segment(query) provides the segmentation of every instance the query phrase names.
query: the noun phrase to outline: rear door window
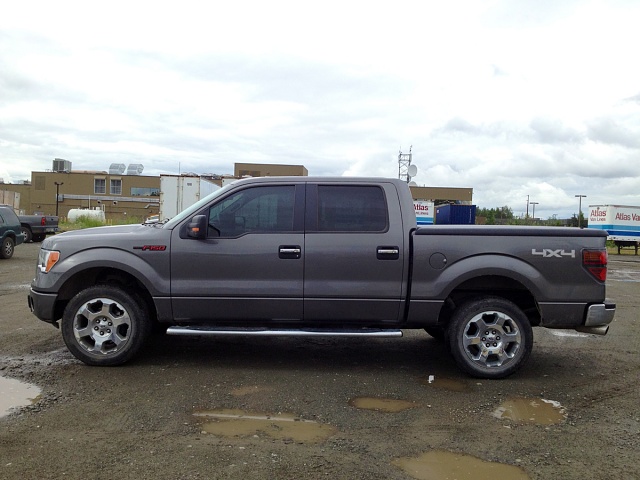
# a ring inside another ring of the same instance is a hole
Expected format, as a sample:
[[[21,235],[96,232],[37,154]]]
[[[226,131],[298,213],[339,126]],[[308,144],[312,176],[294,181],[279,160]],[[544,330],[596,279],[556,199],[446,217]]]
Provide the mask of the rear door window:
[[[318,185],[318,231],[331,232],[383,232],[388,228],[387,207],[383,190],[377,186],[327,185]]]

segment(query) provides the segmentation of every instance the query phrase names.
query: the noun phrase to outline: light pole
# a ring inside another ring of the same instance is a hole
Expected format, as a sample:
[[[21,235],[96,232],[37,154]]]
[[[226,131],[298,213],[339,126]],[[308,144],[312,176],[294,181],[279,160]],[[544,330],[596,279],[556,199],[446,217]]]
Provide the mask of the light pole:
[[[59,187],[65,183],[63,182],[54,182],[56,186],[56,216],[58,216],[59,192]]]
[[[575,197],[579,198],[579,211],[578,222],[579,228],[583,228],[581,219],[582,215],[581,208],[581,204],[582,198],[584,198],[587,196],[585,195],[575,195]]]
[[[539,202],[531,202],[529,203],[533,206],[532,213],[532,219],[534,223],[535,221],[535,205],[539,204]]]

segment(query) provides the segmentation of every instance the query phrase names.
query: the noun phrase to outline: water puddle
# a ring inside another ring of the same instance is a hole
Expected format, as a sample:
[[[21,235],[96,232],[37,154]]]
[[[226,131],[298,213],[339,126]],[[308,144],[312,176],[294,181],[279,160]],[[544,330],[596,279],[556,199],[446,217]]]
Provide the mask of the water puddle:
[[[434,375],[429,375],[429,376],[421,378],[420,382],[427,386],[449,391],[457,392],[461,392],[469,390],[468,385],[460,381],[444,377],[437,377]]]
[[[15,379],[0,376],[0,417],[8,415],[15,409],[33,404],[38,398],[41,392],[39,387],[25,383]]]
[[[393,460],[392,464],[400,468],[410,477],[421,480],[441,480],[445,479],[468,480],[493,480],[498,479],[521,480],[529,480],[528,476],[521,468],[509,465],[486,461],[472,456],[457,454],[445,451],[432,451],[415,458],[401,458]]]
[[[361,409],[373,410],[388,413],[395,413],[418,406],[416,403],[403,400],[390,399],[386,398],[358,397],[350,400],[348,405]]]
[[[508,419],[518,422],[541,425],[552,425],[562,423],[566,418],[567,414],[565,408],[555,401],[543,399],[521,398],[511,398],[506,401],[491,414],[498,419]]]
[[[231,391],[232,396],[238,396],[236,397],[249,395],[257,393],[262,393],[269,392],[273,390],[271,387],[257,386],[247,386],[245,387],[240,387]]]
[[[330,425],[302,419],[293,415],[287,414],[272,415],[246,412],[238,410],[222,409],[223,410],[201,411],[194,413],[195,416],[204,418],[207,420],[202,427],[203,432],[225,437],[244,437],[266,435],[272,438],[282,440],[292,440],[299,443],[317,443],[322,442],[338,432],[337,428]]]

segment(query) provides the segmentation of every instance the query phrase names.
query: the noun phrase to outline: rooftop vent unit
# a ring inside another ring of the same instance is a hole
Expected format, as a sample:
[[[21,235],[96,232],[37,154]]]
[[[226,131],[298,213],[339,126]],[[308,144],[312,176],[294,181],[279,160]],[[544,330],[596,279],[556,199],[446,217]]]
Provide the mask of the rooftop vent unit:
[[[141,164],[130,164],[127,169],[126,175],[140,175],[145,167]]]
[[[121,163],[112,163],[109,168],[109,174],[114,175],[123,175],[126,169],[126,165]]]
[[[71,172],[71,167],[72,163],[69,161],[63,159],[57,158],[56,157],[53,161],[53,172],[60,172],[67,173]]]

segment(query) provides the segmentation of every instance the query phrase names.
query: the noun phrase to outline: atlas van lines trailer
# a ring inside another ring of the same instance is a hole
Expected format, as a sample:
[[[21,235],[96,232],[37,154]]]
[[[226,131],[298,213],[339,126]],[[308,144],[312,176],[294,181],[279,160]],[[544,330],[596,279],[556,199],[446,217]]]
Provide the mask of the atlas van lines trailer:
[[[618,253],[622,247],[634,247],[637,254],[640,243],[640,206],[606,205],[589,205],[589,222],[588,227],[595,229],[606,230],[608,234],[608,239],[613,241],[618,248]]]

